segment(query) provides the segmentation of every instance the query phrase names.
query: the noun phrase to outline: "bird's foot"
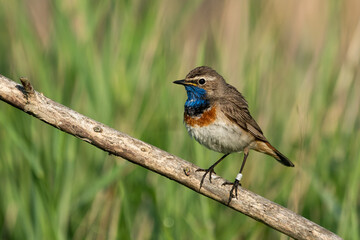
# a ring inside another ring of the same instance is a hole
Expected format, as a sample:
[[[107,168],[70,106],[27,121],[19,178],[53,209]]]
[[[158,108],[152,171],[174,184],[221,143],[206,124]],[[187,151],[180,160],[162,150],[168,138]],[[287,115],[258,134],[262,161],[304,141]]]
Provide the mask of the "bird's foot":
[[[232,187],[230,191],[229,197],[228,204],[229,205],[232,199],[232,198],[236,198],[237,200],[238,186],[241,186],[241,184],[238,179],[234,179],[236,180],[233,182],[229,182],[227,181],[222,184],[223,185],[232,185]],[[235,194],[234,196],[234,192],[235,190]]]
[[[200,187],[199,190],[200,190],[203,184],[205,178],[208,173],[209,173],[209,180],[211,184],[212,174],[216,174],[214,170],[214,167],[211,166],[210,168],[206,169],[202,169],[200,168],[196,170],[196,172],[200,172],[201,171],[205,172],[205,173],[202,178],[200,183]]]

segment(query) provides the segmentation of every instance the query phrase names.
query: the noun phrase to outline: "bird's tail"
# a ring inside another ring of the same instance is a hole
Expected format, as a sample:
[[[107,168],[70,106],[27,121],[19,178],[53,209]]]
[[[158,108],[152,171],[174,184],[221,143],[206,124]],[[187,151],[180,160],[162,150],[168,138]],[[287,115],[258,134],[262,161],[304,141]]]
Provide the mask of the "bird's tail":
[[[274,147],[268,142],[261,141],[257,141],[256,147],[254,150],[267,154],[273,157],[282,164],[289,167],[294,167],[295,165],[285,156],[281,153]]]

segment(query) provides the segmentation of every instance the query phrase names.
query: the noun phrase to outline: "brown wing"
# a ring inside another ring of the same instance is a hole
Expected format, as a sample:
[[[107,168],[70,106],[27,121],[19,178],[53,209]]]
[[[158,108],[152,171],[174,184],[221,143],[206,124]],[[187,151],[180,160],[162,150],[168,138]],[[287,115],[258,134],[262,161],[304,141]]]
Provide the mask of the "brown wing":
[[[253,135],[258,139],[267,142],[267,140],[263,134],[263,133],[259,126],[256,122],[252,117],[248,109],[248,105],[246,101],[242,95],[235,88],[230,85],[227,85],[230,87],[228,91],[228,96],[221,102],[220,106],[221,110],[228,119],[236,124],[245,130],[249,131]]]

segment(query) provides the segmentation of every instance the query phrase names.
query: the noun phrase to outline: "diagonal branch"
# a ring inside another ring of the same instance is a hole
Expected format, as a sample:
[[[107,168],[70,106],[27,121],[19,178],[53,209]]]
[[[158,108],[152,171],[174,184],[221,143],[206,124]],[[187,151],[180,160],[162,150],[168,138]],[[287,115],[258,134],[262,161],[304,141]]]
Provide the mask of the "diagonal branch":
[[[197,166],[167,152],[111,128],[101,123],[87,117],[46,97],[42,94],[34,90],[29,81],[25,78],[21,78],[22,86],[1,75],[0,76],[0,99],[17,108],[61,130],[77,137],[101,149],[110,153],[126,159],[132,162],[164,176],[225,205],[273,228],[295,239],[341,239],[340,237],[303,217],[285,208],[241,187],[239,189],[238,199],[234,199],[227,205],[230,188],[221,185],[225,180],[220,177],[216,176],[210,185],[208,181],[205,181],[203,187],[199,190],[200,183],[203,173],[196,172]]]

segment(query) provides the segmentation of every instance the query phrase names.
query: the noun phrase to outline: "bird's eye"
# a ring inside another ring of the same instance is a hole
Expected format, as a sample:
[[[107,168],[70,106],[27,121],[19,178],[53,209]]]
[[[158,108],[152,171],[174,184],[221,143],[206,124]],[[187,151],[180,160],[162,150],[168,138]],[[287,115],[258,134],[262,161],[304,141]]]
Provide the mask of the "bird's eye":
[[[198,81],[200,85],[206,84],[205,83],[205,79],[202,78]]]

